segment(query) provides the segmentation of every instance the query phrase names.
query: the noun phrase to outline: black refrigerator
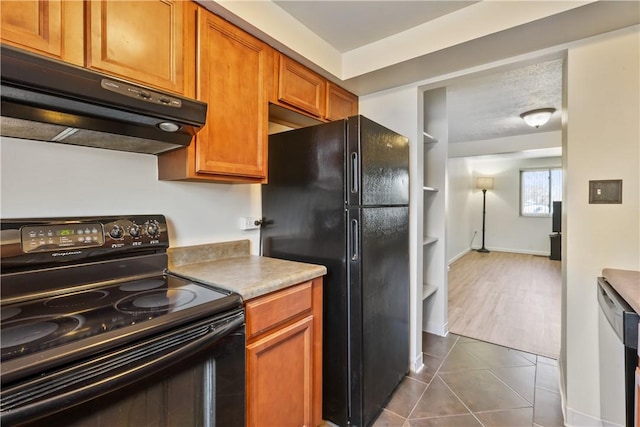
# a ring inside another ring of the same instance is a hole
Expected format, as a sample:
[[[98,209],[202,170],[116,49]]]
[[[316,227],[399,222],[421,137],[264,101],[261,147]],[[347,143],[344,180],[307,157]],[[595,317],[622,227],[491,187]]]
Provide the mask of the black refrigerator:
[[[269,182],[262,187],[263,228],[262,233],[262,249],[265,256],[325,265],[328,273],[324,280],[323,305],[323,418],[341,426],[368,426],[374,421],[408,370],[409,362],[409,207],[409,154],[408,139],[362,116],[355,117],[269,136]]]

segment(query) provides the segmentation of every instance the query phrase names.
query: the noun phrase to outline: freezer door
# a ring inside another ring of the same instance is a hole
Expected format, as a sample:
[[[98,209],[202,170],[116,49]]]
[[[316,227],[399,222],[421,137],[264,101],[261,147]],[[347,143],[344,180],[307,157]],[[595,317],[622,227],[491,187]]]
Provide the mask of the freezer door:
[[[344,195],[344,160],[345,129],[344,120],[273,135],[269,136],[269,181],[267,185],[262,186],[262,209],[265,222],[262,231],[263,254],[267,256],[284,257],[289,255],[311,259],[344,260],[345,256]]]
[[[395,388],[409,370],[409,298],[408,207],[380,207],[380,208],[348,209],[349,237],[349,303],[350,309],[349,340],[351,379],[351,421],[353,425],[368,426],[382,409]]]
[[[348,119],[346,165],[347,163],[347,194],[349,206],[378,206],[407,205],[409,201],[409,150],[408,139],[362,116],[353,116]]]

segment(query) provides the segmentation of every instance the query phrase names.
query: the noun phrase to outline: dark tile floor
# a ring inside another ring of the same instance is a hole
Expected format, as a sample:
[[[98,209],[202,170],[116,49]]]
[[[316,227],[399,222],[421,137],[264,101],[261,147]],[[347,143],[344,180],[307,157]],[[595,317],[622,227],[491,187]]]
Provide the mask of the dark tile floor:
[[[424,332],[423,338],[424,368],[420,373],[410,373],[397,388],[386,408],[375,422],[373,427],[392,426],[402,427],[425,426],[480,427],[501,426],[508,427],[529,426],[555,427],[564,425],[559,390],[557,362],[552,359],[452,334],[444,338]]]

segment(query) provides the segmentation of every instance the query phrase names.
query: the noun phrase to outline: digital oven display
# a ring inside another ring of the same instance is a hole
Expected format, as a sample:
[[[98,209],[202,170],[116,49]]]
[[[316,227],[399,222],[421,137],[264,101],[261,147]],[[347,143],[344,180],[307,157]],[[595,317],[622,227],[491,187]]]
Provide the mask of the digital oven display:
[[[82,248],[100,246],[104,243],[104,237],[102,224],[98,223],[81,223],[77,224],[52,225],[34,226],[26,226],[21,228],[21,239],[23,252],[28,253],[53,251],[64,249]]]

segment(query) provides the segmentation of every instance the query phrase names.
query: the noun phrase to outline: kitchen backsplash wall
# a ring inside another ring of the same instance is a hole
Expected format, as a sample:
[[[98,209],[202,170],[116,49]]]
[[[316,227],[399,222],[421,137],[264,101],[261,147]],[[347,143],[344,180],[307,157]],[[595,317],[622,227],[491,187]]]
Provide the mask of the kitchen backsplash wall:
[[[169,221],[171,246],[175,247],[242,239],[251,240],[251,253],[258,254],[259,231],[240,231],[239,217],[261,215],[260,185],[240,185],[157,181],[157,161],[156,156],[9,138],[0,138],[0,218],[155,213],[164,214]]]

